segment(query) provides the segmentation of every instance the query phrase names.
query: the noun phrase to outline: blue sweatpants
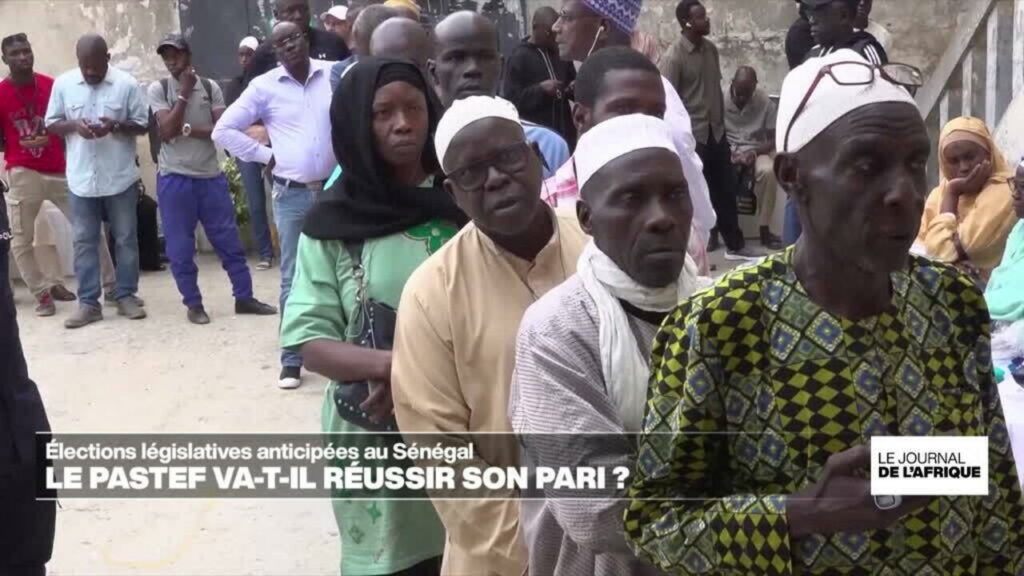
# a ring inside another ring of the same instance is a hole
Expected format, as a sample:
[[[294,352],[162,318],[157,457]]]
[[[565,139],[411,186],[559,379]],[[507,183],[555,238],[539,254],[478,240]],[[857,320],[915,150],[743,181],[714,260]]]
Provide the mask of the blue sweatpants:
[[[171,270],[186,307],[192,308],[203,305],[197,281],[198,271],[194,261],[195,249],[195,230],[200,222],[232,284],[234,298],[239,301],[253,298],[252,281],[239,235],[233,206],[226,178],[223,174],[212,178],[202,178],[171,174],[159,174],[157,180],[157,195],[166,243],[166,254],[170,262]]]

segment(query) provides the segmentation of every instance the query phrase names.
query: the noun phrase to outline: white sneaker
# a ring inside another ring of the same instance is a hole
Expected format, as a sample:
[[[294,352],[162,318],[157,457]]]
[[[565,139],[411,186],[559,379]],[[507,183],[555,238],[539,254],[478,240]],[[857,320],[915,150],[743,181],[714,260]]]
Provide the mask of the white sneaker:
[[[301,369],[297,367],[283,367],[280,376],[278,383],[278,388],[286,390],[298,389],[301,385]]]
[[[744,247],[744,248],[736,251],[726,250],[724,256],[723,256],[725,260],[734,261],[755,261],[767,256],[767,253],[750,247]]]

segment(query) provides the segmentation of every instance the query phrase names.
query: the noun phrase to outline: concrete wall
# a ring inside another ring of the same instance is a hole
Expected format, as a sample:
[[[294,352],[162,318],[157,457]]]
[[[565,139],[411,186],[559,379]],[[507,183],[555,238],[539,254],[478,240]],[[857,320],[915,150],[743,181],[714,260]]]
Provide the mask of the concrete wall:
[[[705,0],[712,22],[712,39],[720,49],[724,76],[727,82],[739,65],[752,65],[759,73],[763,87],[776,94],[788,69],[784,49],[785,36],[797,13],[794,0]],[[927,74],[934,68],[946,48],[948,39],[965,9],[961,0],[875,0],[872,18],[889,30],[893,38],[892,60],[917,65]],[[645,0],[639,25],[643,30],[656,36],[664,50],[679,36],[679,27],[675,18],[676,0]],[[559,8],[558,0],[527,0],[529,14],[544,4]]]
[[[0,35],[4,36],[17,32],[27,32],[35,50],[36,67],[39,72],[54,76],[76,66],[74,50],[77,39],[85,33],[94,32],[102,34],[109,42],[112,64],[132,74],[141,81],[151,81],[165,70],[155,51],[156,45],[162,35],[179,28],[177,0],[0,0]]]

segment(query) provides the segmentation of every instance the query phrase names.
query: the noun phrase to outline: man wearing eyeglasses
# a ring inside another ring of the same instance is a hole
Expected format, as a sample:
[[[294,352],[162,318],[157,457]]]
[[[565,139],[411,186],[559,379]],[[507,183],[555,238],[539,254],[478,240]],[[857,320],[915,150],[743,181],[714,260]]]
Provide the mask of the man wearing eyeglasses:
[[[922,83],[919,73],[903,65],[879,69],[852,50],[841,50],[797,67],[784,81],[778,113],[775,169],[779,184],[795,198],[805,232],[794,248],[731,274],[669,315],[654,341],[650,397],[624,526],[635,550],[670,573],[815,574],[1020,574],[1024,569],[1024,502],[992,373],[988,316],[980,290],[957,268],[908,255],[918,230],[927,191],[926,166],[932,147],[923,118],[905,86]],[[986,497],[871,496],[869,444],[873,436],[988,436],[990,494]]]
[[[491,96],[473,96],[454,102],[437,127],[435,145],[442,168],[448,176],[445,186],[473,223],[416,270],[406,284],[398,310],[392,368],[392,387],[397,420],[402,432],[429,432],[446,438],[451,445],[466,444],[467,432],[510,432],[508,405],[517,330],[527,307],[574,273],[585,239],[573,212],[556,213],[541,200],[541,163],[535,146],[529,144],[514,104]],[[449,537],[443,574],[487,574],[522,576],[527,566],[526,550],[520,535],[516,494],[509,490],[487,500],[433,501]],[[516,442],[476,443],[476,462],[463,462],[468,467],[519,466]]]
[[[885,49],[869,31],[855,29],[856,25],[867,18],[864,9],[862,0],[798,0],[801,4],[801,13],[806,15],[811,34],[816,44],[805,58],[814,58],[824,56],[840,49],[851,49],[863,56],[868,62],[877,65],[882,65],[888,63],[888,57]],[[802,232],[793,200],[789,198],[786,204],[783,239],[784,244],[788,246],[796,242]],[[869,14],[872,4],[868,2],[866,8]]]
[[[241,161],[265,163],[273,178],[273,210],[281,245],[281,286],[280,309],[283,313],[294,273],[296,250],[304,219],[336,165],[331,145],[331,123],[329,111],[332,95],[329,79],[331,63],[310,58],[307,33],[293,22],[281,22],[275,26],[270,40],[281,66],[253,81],[236,102],[229,106],[213,130],[212,139]],[[281,356],[282,370],[278,385],[281,389],[294,389],[300,385],[301,357],[296,351],[284,349]],[[244,130],[258,122],[263,122],[274,146],[273,150],[247,135]]]
[[[274,16],[278,23],[287,22],[294,24],[303,32],[308,51],[313,59],[334,62],[344,60],[350,56],[350,50],[342,37],[331,32],[313,27],[309,0],[274,0],[273,8]],[[257,77],[271,71],[281,63],[276,49],[269,43],[264,43],[257,48],[248,67],[244,72],[246,85]]]

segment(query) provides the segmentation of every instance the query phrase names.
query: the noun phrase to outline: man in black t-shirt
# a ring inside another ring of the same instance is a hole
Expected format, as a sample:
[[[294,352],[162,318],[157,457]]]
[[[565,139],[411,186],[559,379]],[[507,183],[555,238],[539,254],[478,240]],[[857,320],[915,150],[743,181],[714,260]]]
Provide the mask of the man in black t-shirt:
[[[840,49],[851,49],[860,54],[870,63],[881,66],[888,63],[888,57],[884,48],[872,34],[863,30],[856,30],[860,0],[801,0],[802,7],[806,9],[812,35],[817,45],[809,53],[808,58],[824,56]]]
[[[0,575],[43,576],[52,552],[55,526],[55,504],[53,500],[37,501],[37,482],[43,478],[42,469],[44,464],[36,450],[36,432],[50,432],[49,423],[36,384],[29,378],[20,340],[15,308],[9,281],[9,250],[12,237],[6,211],[0,207]],[[46,497],[55,497],[51,492]]]
[[[789,66],[791,70],[803,63],[807,56],[815,46],[815,42],[811,32],[811,27],[808,19],[806,6],[801,4],[800,0],[796,0],[798,5],[799,13],[799,17],[791,26],[787,34],[785,42],[785,50]]]
[[[333,61],[340,61],[349,57],[350,51],[343,40],[334,33],[311,27],[311,13],[308,0],[275,0],[274,7],[274,16],[279,21],[287,21],[295,24],[305,31],[310,44],[310,58],[318,60]],[[256,51],[249,66],[244,75],[245,85],[254,78],[268,72],[278,66],[278,62],[270,42],[264,42]]]

